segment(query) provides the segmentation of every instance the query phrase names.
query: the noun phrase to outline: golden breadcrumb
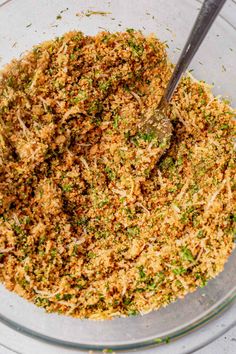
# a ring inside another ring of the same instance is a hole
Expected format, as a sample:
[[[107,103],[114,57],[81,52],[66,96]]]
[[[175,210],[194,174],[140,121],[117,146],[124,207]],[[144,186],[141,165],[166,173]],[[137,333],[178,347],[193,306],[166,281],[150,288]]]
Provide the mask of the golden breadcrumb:
[[[153,36],[146,37],[139,32],[130,29],[123,33],[102,32],[94,36],[85,36],[80,32],[70,32],[59,38],[38,45],[19,60],[14,60],[2,71],[0,81],[0,280],[6,287],[47,310],[77,317],[96,319],[142,314],[166,305],[201,286],[221,272],[233,248],[235,223],[236,177],[235,152],[233,147],[235,132],[234,111],[226,101],[215,98],[207,84],[195,80],[188,75],[182,79],[167,111],[174,128],[170,147],[158,161],[159,146],[152,135],[138,133],[138,124],[151,114],[160,101],[172,70],[166,54],[165,45]]]

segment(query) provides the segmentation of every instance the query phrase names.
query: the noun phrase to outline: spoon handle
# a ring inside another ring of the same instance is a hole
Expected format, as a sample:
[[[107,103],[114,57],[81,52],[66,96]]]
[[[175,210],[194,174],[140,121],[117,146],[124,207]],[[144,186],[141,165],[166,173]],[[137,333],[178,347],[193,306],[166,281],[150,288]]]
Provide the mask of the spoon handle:
[[[227,0],[205,0],[203,3],[201,8],[188,39],[183,49],[179,59],[175,67],[174,71],[166,89],[163,99],[165,102],[169,102],[179,81],[201,44],[222,7]]]

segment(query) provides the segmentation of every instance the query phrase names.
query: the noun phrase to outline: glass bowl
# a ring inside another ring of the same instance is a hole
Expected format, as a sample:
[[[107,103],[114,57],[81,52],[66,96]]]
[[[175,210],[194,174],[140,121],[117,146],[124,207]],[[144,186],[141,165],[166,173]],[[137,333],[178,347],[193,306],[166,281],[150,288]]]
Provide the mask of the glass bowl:
[[[100,321],[82,320],[47,313],[0,286],[0,321],[21,332],[53,344],[83,349],[97,349],[110,348],[115,350],[136,348],[159,343],[167,338],[175,338],[186,333],[209,320],[231,303],[236,295],[236,252],[233,252],[222,273],[205,287],[164,308],[146,315],[126,318],[119,318],[109,321]],[[156,33],[161,40],[166,40],[169,46],[169,53],[171,60],[175,62],[185,41],[200,5],[200,1],[192,0],[131,0],[127,1],[117,0],[108,1],[98,0],[39,0],[9,0],[0,2],[0,66],[8,62],[14,57],[19,57],[24,51],[29,49],[35,44],[62,34],[67,31],[75,29],[80,30],[88,34],[95,34],[101,30],[120,31],[129,28],[139,29],[146,33]],[[236,30],[235,23],[236,2],[228,1],[190,66],[195,77],[214,84],[214,94],[221,94],[231,100],[234,106],[236,102],[236,94],[235,90],[236,74],[234,66],[236,62]]]

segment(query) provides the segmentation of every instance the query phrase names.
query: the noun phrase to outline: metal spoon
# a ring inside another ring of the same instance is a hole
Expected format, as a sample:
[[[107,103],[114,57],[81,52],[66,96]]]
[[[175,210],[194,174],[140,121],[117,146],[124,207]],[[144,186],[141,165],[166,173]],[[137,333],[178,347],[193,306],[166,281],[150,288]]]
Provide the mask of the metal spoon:
[[[172,125],[168,117],[163,112],[165,108],[170,100],[179,81],[201,44],[226,0],[205,0],[201,8],[188,39],[181,54],[164,94],[157,108],[151,117],[146,120],[140,128],[141,133],[150,134],[155,137],[161,149],[159,159],[168,147],[169,147],[173,129]]]

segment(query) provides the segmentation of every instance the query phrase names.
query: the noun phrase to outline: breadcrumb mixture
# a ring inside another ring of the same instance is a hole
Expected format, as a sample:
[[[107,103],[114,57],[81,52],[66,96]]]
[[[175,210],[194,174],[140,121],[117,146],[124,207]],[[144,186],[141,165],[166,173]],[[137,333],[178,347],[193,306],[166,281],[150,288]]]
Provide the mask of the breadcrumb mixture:
[[[188,76],[183,78],[169,106],[167,115],[171,118],[174,130],[170,147],[158,161],[158,145],[152,135],[138,133],[138,125],[157,107],[173,69],[166,55],[165,45],[153,36],[147,37],[129,28],[125,33],[102,32],[94,36],[86,36],[79,32],[70,32],[61,37],[37,46],[19,60],[12,61],[1,74],[0,83],[0,280],[7,288],[50,312],[56,312],[77,317],[96,319],[142,314],[166,305],[201,286],[221,272],[233,248],[235,228],[236,175],[235,152],[233,148],[235,132],[234,111],[225,100],[219,100],[212,95],[209,86]]]

